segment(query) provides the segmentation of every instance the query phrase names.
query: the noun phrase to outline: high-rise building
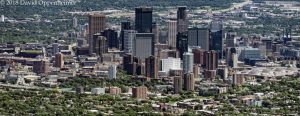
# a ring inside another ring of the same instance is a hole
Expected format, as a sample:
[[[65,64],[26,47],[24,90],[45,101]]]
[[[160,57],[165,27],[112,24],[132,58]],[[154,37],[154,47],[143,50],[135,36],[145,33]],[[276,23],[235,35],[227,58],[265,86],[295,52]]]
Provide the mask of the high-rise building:
[[[227,48],[236,47],[236,38],[235,40],[236,33],[234,32],[228,32],[226,35],[226,46]]]
[[[176,48],[176,42],[177,28],[177,21],[171,20],[169,20],[168,23],[168,45],[173,48]]]
[[[194,54],[189,52],[185,52],[183,55],[183,70],[184,74],[187,73],[193,72],[194,58]]]
[[[195,64],[204,65],[205,64],[204,57],[205,50],[198,48],[193,49],[192,51],[194,55],[194,62]]]
[[[117,70],[117,66],[113,64],[109,66],[108,73],[108,78],[111,79],[116,79],[117,77],[116,76]]]
[[[106,39],[104,36],[102,36],[98,33],[94,35],[93,38],[94,43],[91,45],[94,46],[92,54],[93,53],[97,54],[95,55],[99,55],[101,56],[106,53],[108,53],[108,49]]]
[[[77,17],[73,17],[73,28],[77,28],[78,26],[78,21]]]
[[[1,22],[5,22],[5,16],[3,15],[1,15]]]
[[[177,36],[177,42],[176,40],[177,45],[176,46],[179,52],[180,59],[181,58],[183,58],[184,51],[185,52],[189,51],[188,50],[188,37],[187,33],[178,33]]]
[[[158,62],[158,58],[154,56],[149,56],[151,57],[146,58],[145,62],[146,72],[146,77],[150,77],[150,78],[154,79],[158,78],[158,64],[159,66]]]
[[[183,82],[182,77],[178,76],[176,76],[173,78],[173,82],[174,94],[179,94],[182,90],[183,86]]]
[[[89,37],[88,35],[89,40],[90,54],[94,53],[93,51],[94,45],[93,47],[93,43],[96,43],[93,40],[93,36],[94,34],[102,32],[106,27],[106,19],[105,15],[101,14],[91,14],[88,16],[89,20],[88,22],[89,30],[88,28],[89,33]]]
[[[153,22],[152,25],[152,32],[154,35],[154,40],[155,44],[159,43],[159,34],[160,36],[159,25],[155,22]]]
[[[210,41],[209,43],[210,47],[209,46],[210,50],[215,50],[218,54],[218,58],[222,58],[223,56],[222,51],[223,53],[223,26],[222,22],[217,21],[213,21],[212,23],[211,21],[210,28],[210,38],[211,36]]]
[[[166,59],[161,59],[161,71],[163,71],[167,73],[169,73],[170,70],[180,70],[181,68],[181,62],[180,58],[176,58],[170,57]]]
[[[193,67],[193,73],[195,78],[199,78],[199,76],[200,70],[199,65],[195,64]]]
[[[177,32],[180,33],[186,32],[188,29],[188,21],[187,17],[188,19],[187,10],[185,9],[188,9],[184,6],[180,6],[179,8],[178,6],[177,15]]]
[[[205,50],[209,50],[209,30],[206,28],[199,28],[196,27],[188,29],[188,45],[191,46],[199,46],[203,49]]]
[[[189,91],[194,91],[195,81],[194,82],[194,77],[193,73],[187,73],[185,74],[184,75],[184,90]]]
[[[126,21],[122,22],[121,23],[121,27],[120,36],[121,46],[121,50],[124,50],[125,41],[124,38],[124,31],[127,30],[132,30],[132,27],[130,22]]]
[[[146,99],[147,97],[147,87],[142,86],[138,87],[132,88],[132,96],[133,98],[142,99]]]
[[[53,43],[52,46],[52,54],[54,55],[58,53],[59,53],[59,44],[57,43]]]
[[[139,33],[152,33],[152,8],[148,7],[137,7],[139,8],[135,8],[135,30]]]
[[[58,53],[56,54],[55,55],[55,61],[54,66],[59,68],[63,68],[64,66],[64,55],[62,53]]]
[[[116,31],[112,29],[105,29],[105,30],[101,32],[101,35],[105,37],[106,37],[107,41],[107,46],[110,48],[119,48],[119,44],[118,35],[117,31]]]
[[[49,71],[49,61],[45,60],[36,60],[38,61],[34,61],[33,64],[33,72],[37,73],[38,74],[46,74],[47,75]]]
[[[133,53],[134,41],[136,37],[136,33],[138,33],[134,30],[124,30],[124,39],[123,43],[124,41],[123,45],[123,49],[125,53]]]
[[[218,61],[217,52],[213,50],[205,52],[204,56],[205,64],[205,69],[208,70],[216,70],[218,65]]]
[[[134,41],[134,47],[133,52],[135,56],[141,59],[144,59],[150,56],[154,55],[154,34],[152,33],[138,33],[137,32],[136,37]]]

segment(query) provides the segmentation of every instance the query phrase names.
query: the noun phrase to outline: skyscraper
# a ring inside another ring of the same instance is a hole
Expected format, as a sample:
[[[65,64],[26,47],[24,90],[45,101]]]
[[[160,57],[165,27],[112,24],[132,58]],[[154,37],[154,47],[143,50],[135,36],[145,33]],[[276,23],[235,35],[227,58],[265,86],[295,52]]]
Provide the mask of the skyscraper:
[[[185,52],[183,55],[183,69],[184,75],[186,73],[193,72],[193,67],[194,61],[193,57],[194,59],[194,54],[189,52]]]
[[[148,7],[137,7],[139,8],[135,8],[135,30],[139,33],[151,33],[152,31],[152,8]]]
[[[159,43],[159,34],[160,36],[159,25],[155,22],[153,22],[152,25],[152,32],[154,35],[154,40],[155,44]]]
[[[55,61],[54,66],[59,68],[63,68],[64,64],[64,57],[62,53],[58,53],[56,54],[55,55]]]
[[[203,49],[205,50],[209,50],[209,30],[206,28],[199,28],[196,27],[188,29],[188,45],[191,46],[199,46]]]
[[[77,17],[73,17],[73,28],[77,28],[78,24],[78,21]]]
[[[177,14],[177,32],[180,33],[186,32],[188,29],[188,24],[187,13],[186,9],[188,9],[184,6],[180,6],[182,7],[178,7]]]
[[[116,76],[117,70],[117,66],[113,64],[109,66],[108,74],[108,78],[111,79],[116,79],[117,77]]]
[[[183,53],[188,51],[188,37],[187,33],[178,33],[177,36],[177,42],[176,40],[177,45],[176,46],[179,52],[179,55],[182,60],[183,56]]]
[[[116,31],[112,29],[105,29],[105,30],[101,32],[101,35],[105,37],[106,37],[107,41],[107,46],[110,48],[119,48],[119,44],[118,35],[117,31]]]
[[[38,74],[46,74],[47,75],[49,71],[49,61],[45,60],[36,60],[38,61],[34,61],[33,64],[33,72],[37,73]]]
[[[212,23],[211,21],[210,28],[210,34],[211,38],[209,43],[210,47],[209,46],[210,50],[215,50],[218,54],[218,58],[222,58],[223,56],[222,51],[223,53],[223,26],[222,22],[218,21],[213,21]]]
[[[96,53],[94,54],[98,55],[102,56],[103,54],[108,52],[108,49],[106,39],[104,36],[102,36],[98,33],[94,35],[93,38],[94,43],[91,45],[94,46],[92,53]]]
[[[194,83],[195,84],[194,78],[194,74],[192,73],[188,73],[184,74],[184,90],[189,91],[194,91],[194,85],[195,87]]]
[[[158,64],[159,66],[158,62],[159,62],[157,57],[153,56],[149,56],[151,57],[146,58],[145,62],[146,72],[146,77],[150,77],[150,78],[154,79],[158,78]]]
[[[124,50],[124,46],[125,42],[124,37],[124,31],[127,30],[132,30],[131,23],[127,21],[123,22],[121,22],[121,27],[120,36],[121,46],[121,50]]]
[[[196,64],[203,65],[205,61],[204,60],[204,56],[205,50],[198,48],[193,49],[192,51],[194,55],[194,63]]]
[[[89,42],[90,54],[94,53],[93,51],[94,45],[93,47],[93,43],[96,43],[93,40],[93,36],[94,34],[102,32],[106,27],[106,17],[104,15],[100,14],[91,14],[88,16],[89,20],[89,34],[88,39],[89,37]]]
[[[236,33],[232,32],[228,32],[226,35],[226,47],[228,48],[232,47],[236,47],[236,40],[235,39]]]
[[[134,30],[125,30],[124,33],[124,38],[123,49],[125,53],[133,53],[134,41],[136,37],[136,33],[138,33]]]
[[[217,52],[213,50],[205,52],[204,56],[205,64],[205,69],[208,70],[216,70],[217,69],[218,61]]]
[[[150,56],[154,55],[154,34],[152,33],[138,33],[137,32],[136,37],[134,41],[134,47],[133,51],[134,55],[135,56],[141,59],[144,59]]]
[[[173,48],[176,48],[176,42],[177,28],[177,21],[171,20],[169,20],[168,23],[168,45]]]
[[[53,43],[52,46],[52,54],[54,55],[58,53],[59,51],[59,44],[57,43]]]
[[[176,76],[173,78],[173,82],[174,94],[178,94],[182,91],[183,85],[183,81],[181,76]]]

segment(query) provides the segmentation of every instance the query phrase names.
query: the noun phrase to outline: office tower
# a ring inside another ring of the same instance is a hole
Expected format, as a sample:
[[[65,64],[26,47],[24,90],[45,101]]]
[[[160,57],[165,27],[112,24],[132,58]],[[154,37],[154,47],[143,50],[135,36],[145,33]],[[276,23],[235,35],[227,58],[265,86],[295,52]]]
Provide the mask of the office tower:
[[[64,66],[64,55],[62,53],[58,53],[56,54],[55,55],[55,61],[54,66],[59,68],[63,68]]]
[[[148,7],[138,7],[140,8],[135,8],[135,30],[139,33],[152,33],[152,8]]]
[[[129,72],[129,70],[131,63],[135,62],[133,60],[133,55],[131,54],[125,54],[125,56],[123,58],[123,69],[127,72]]]
[[[147,87],[142,86],[138,87],[132,88],[132,96],[133,98],[142,99],[146,99],[147,97]]]
[[[184,75],[184,90],[189,91],[194,91],[194,83],[195,85],[194,77],[193,73],[187,73],[185,74]]]
[[[124,30],[124,38],[123,49],[125,53],[133,53],[134,41],[136,37],[136,33],[138,33],[134,30]]]
[[[211,36],[210,43],[210,50],[215,50],[218,54],[218,58],[222,58],[223,57],[222,53],[223,47],[223,26],[222,22],[214,21],[212,23],[211,21],[210,28],[210,33],[211,31],[210,35],[211,33],[210,38]]]
[[[5,22],[5,16],[3,15],[1,15],[1,22]]]
[[[204,56],[205,50],[198,48],[196,48],[192,50],[192,51],[194,55],[194,62],[195,64],[204,65],[205,60],[204,62]]]
[[[97,54],[95,55],[99,55],[101,56],[106,53],[108,53],[107,41],[105,37],[100,35],[98,32],[97,35],[96,33],[93,37],[93,40],[94,42],[92,46],[94,46],[92,54],[93,53]]]
[[[213,50],[205,52],[204,56],[205,64],[205,69],[208,70],[216,70],[217,69],[218,61],[217,52]]]
[[[78,26],[78,21],[77,17],[73,17],[73,28],[77,28]]]
[[[188,24],[187,13],[186,9],[188,9],[184,6],[180,6],[182,7],[178,7],[177,14],[177,32],[179,33],[183,33],[187,31],[188,29]]]
[[[188,45],[191,46],[199,46],[203,49],[205,50],[209,50],[209,30],[206,28],[199,28],[195,27],[193,28],[189,28],[188,31]]]
[[[131,23],[127,21],[123,22],[121,22],[121,27],[120,36],[121,46],[121,50],[124,50],[124,46],[125,42],[124,37],[124,31],[127,30],[132,30]]]
[[[235,36],[236,38],[236,33],[234,32],[228,32],[226,35],[226,44],[227,48],[236,47],[236,41]]]
[[[116,79],[117,77],[116,78],[117,70],[117,66],[113,64],[109,66],[108,71],[108,78],[111,79]]]
[[[58,53],[59,53],[59,44],[57,43],[53,43],[52,46],[52,54],[54,55]]]
[[[183,55],[183,69],[184,75],[186,73],[193,72],[194,57],[194,54],[189,52],[185,52]]]
[[[161,71],[163,71],[167,73],[168,75],[169,73],[169,71],[172,70],[180,70],[181,68],[181,60],[180,58],[176,58],[170,57],[166,59],[161,59]]]
[[[119,44],[118,35],[117,31],[116,31],[112,29],[105,29],[105,30],[101,32],[101,35],[105,37],[106,37],[107,41],[107,46],[110,48],[119,48]]]
[[[36,60],[38,61],[34,61],[33,64],[33,72],[37,73],[38,74],[46,74],[47,75],[49,71],[49,61],[43,60]]]
[[[193,67],[193,73],[195,78],[199,78],[199,76],[200,70],[199,65],[195,64]]]
[[[145,62],[146,72],[146,77],[150,77],[150,78],[154,79],[158,78],[158,64],[159,66],[158,62],[158,58],[154,56],[149,56],[151,57],[146,58]]]
[[[135,56],[139,58],[144,59],[152,55],[154,55],[154,34],[152,33],[138,33],[137,32],[136,37],[134,41],[134,47],[133,51],[134,55]]]
[[[177,21],[171,20],[167,21],[168,23],[168,45],[173,48],[176,48],[176,42],[177,28]]]
[[[180,94],[178,93],[182,92],[182,87],[183,89],[182,85],[183,85],[182,77],[180,76],[176,76],[173,78],[173,82],[174,94]]]
[[[228,63],[228,67],[229,66],[233,68],[236,68],[237,67],[238,57],[236,53],[231,53],[230,55],[230,59]]]
[[[159,43],[159,35],[160,37],[159,25],[155,22],[153,22],[152,25],[152,32],[154,35],[154,40],[155,44]]]
[[[238,86],[244,84],[245,80],[244,74],[240,73],[235,73],[233,76],[233,85]]]
[[[178,33],[177,36],[177,45],[176,46],[179,52],[180,56],[180,58],[183,58],[184,51],[185,52],[189,51],[188,50],[188,37],[187,33]]]
[[[106,27],[106,17],[104,15],[100,14],[91,14],[87,17],[89,18],[88,24],[89,28],[88,27],[89,34],[88,39],[89,37],[89,44],[90,54],[94,53],[93,50],[94,48],[93,43],[96,43],[92,40],[94,40],[93,36],[94,34],[102,32]]]

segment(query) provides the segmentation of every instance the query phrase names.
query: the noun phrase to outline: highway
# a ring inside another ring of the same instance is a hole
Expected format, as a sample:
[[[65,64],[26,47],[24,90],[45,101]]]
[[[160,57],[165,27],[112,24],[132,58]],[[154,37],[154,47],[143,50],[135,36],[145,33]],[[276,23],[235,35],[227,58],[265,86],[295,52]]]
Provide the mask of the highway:
[[[249,4],[252,3],[252,0],[244,0],[244,2],[232,4],[232,6],[228,8],[224,9],[223,9],[212,11],[213,14],[218,13],[226,12],[231,11],[235,9],[237,9]]]

